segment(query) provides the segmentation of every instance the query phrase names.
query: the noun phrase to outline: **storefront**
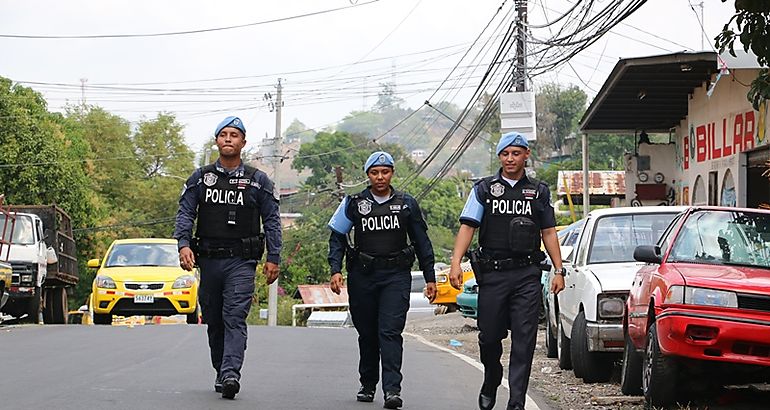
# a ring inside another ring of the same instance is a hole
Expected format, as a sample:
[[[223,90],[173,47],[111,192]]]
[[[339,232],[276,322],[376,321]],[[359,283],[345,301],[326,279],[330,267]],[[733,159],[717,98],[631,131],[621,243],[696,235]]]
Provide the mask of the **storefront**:
[[[758,207],[762,204],[770,204],[770,180],[766,175],[770,158],[766,127],[767,105],[755,111],[746,98],[748,86],[757,75],[758,69],[755,59],[747,55],[734,58],[714,53],[678,53],[670,55],[621,60],[581,121],[581,132],[589,133],[635,133],[638,143],[635,152],[626,154],[626,174],[627,192],[625,205],[655,205],[680,204]],[[654,133],[657,137],[650,144],[648,135]],[[627,110],[625,114],[616,114],[619,109]]]

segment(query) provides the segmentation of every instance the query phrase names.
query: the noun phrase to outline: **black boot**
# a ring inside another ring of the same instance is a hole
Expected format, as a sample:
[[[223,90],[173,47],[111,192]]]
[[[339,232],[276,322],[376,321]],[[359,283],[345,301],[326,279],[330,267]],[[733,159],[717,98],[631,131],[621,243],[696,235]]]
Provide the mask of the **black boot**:
[[[384,408],[389,409],[395,409],[399,408],[403,406],[403,402],[400,396],[400,393],[396,392],[387,392],[385,395]]]
[[[357,393],[356,400],[360,402],[373,402],[375,394],[375,387],[367,387],[362,385]]]
[[[239,391],[240,387],[238,380],[232,377],[230,377],[223,380],[222,385],[222,398],[230,399],[234,399],[236,395]]]
[[[478,402],[480,410],[490,410],[494,408],[496,401],[496,391],[490,393],[486,393],[482,390],[479,395]]]

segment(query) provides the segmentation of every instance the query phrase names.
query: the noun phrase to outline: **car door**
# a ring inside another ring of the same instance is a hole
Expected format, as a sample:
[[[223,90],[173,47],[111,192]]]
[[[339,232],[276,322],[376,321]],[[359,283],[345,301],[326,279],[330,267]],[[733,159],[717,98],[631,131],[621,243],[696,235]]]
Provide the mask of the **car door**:
[[[661,265],[655,264],[646,264],[639,269],[636,274],[630,290],[627,306],[629,310],[628,315],[628,332],[632,339],[637,340],[643,340],[647,331],[647,323],[650,298],[651,282]],[[675,229],[682,217],[681,213],[673,219],[656,244],[661,250],[661,254],[665,254],[674,236]]]
[[[572,323],[578,312],[578,304],[579,295],[577,291],[578,277],[582,268],[584,268],[587,244],[589,243],[591,227],[593,226],[593,221],[589,218],[584,225],[577,240],[577,246],[573,248],[572,257],[568,262],[564,264],[566,273],[565,278],[565,289],[558,294],[560,316],[565,334],[569,335],[571,331]]]

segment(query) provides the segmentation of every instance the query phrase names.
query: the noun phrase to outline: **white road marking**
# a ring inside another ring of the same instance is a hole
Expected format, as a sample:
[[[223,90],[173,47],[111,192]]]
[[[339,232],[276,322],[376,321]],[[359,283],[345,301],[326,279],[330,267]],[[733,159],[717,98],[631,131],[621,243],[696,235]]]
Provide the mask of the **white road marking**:
[[[454,356],[476,368],[483,373],[484,369],[482,364],[478,361],[468,356],[445,347],[438,345],[427,340],[422,336],[408,332],[403,332],[403,334],[414,338],[421,343],[425,344],[425,345],[448,353]],[[525,404],[525,410],[541,410],[539,406],[527,394]],[[503,377],[501,385],[504,389],[509,390],[507,377]]]

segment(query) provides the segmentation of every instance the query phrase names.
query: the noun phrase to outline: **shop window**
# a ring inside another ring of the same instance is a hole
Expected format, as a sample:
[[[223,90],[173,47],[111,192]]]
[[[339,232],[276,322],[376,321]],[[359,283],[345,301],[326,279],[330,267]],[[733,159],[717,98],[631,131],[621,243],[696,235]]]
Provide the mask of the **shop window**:
[[[735,186],[732,174],[728,168],[725,173],[722,184],[722,188],[720,198],[720,206],[726,206],[735,207],[737,203],[736,198]]]
[[[712,171],[707,175],[709,176],[708,193],[708,205],[717,205],[718,201],[718,171]]]
[[[706,190],[705,185],[701,176],[698,176],[695,181],[692,192],[692,198],[691,205],[705,205],[708,203],[708,199],[706,195]]]

